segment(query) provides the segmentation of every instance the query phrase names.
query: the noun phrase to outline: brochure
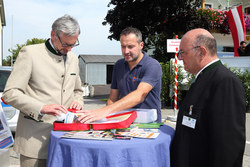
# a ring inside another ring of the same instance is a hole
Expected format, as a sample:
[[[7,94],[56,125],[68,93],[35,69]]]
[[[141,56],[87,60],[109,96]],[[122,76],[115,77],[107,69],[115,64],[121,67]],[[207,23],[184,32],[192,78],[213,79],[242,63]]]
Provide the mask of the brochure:
[[[158,129],[152,130],[154,129],[140,129],[138,127],[130,129],[130,131],[124,131],[120,130],[122,131],[117,130],[117,134],[121,135],[122,136],[126,136],[140,138],[154,139],[158,137],[160,133],[159,134]]]
[[[80,139],[97,140],[113,140],[113,133],[109,131],[81,131],[75,132],[77,131],[73,131],[71,132],[67,132],[65,133],[60,137],[65,138],[71,138]]]
[[[14,144],[14,140],[11,132],[8,126],[5,116],[3,112],[2,106],[0,104],[0,149],[6,148],[12,146]]]

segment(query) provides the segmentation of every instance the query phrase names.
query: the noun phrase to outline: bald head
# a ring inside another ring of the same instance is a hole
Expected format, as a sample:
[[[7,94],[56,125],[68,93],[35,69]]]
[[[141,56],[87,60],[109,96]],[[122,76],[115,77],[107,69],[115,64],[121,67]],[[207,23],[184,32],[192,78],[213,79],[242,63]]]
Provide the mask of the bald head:
[[[188,31],[183,37],[182,40],[184,42],[188,42],[192,44],[194,46],[201,46],[205,47],[208,51],[210,56],[217,56],[217,46],[215,38],[213,37],[211,33],[204,29],[199,28]]]
[[[180,46],[179,57],[178,55],[179,60],[183,60],[184,68],[187,71],[195,75],[205,66],[209,63],[218,58],[217,56],[217,52],[216,41],[214,38],[207,30],[199,28],[200,29],[194,29],[186,33],[181,40]]]
[[[194,29],[187,32],[183,37],[184,39],[185,36],[189,36],[190,35],[194,37],[199,35],[203,35],[211,38],[214,38],[211,33],[206,30],[201,28],[196,28],[198,29]]]

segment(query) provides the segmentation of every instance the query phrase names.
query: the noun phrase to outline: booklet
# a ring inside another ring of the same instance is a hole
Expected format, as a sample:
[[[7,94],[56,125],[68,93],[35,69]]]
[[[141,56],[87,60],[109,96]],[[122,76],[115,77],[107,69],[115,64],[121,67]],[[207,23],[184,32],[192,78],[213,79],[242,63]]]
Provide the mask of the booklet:
[[[65,138],[72,138],[79,139],[96,140],[113,140],[113,133],[109,131],[81,131],[75,132],[77,131],[73,131],[71,132],[67,132],[65,133],[60,137]]]
[[[159,134],[158,129],[152,130],[154,129],[140,129],[138,127],[130,129],[130,131],[121,131],[117,130],[117,134],[121,135],[122,136],[126,136],[140,138],[154,139],[158,137],[160,133]]]

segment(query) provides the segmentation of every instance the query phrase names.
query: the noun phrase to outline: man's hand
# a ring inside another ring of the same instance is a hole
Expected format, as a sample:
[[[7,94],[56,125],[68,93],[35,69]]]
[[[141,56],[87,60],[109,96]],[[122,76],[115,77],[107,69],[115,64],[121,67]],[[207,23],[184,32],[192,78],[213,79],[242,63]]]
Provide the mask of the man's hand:
[[[110,113],[106,110],[102,110],[99,109],[95,110],[81,110],[76,112],[79,113],[84,113],[80,116],[79,116],[78,120],[79,122],[87,124],[97,120],[99,120],[104,118]]]
[[[58,116],[62,115],[59,113],[61,112],[66,114],[67,112],[67,108],[62,105],[54,104],[50,104],[48,105],[44,105],[41,110],[40,112],[43,114],[47,114],[57,116],[55,115],[60,115]]]
[[[81,110],[82,109],[82,105],[77,102],[72,102],[70,106],[70,110],[71,109]]]

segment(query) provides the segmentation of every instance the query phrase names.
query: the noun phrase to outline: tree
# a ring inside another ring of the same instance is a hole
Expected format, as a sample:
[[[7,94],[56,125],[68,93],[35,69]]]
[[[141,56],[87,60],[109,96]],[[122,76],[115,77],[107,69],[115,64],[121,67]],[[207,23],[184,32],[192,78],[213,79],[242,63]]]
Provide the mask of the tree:
[[[32,45],[34,44],[45,43],[46,39],[42,39],[34,38],[30,40],[25,41],[27,42],[26,43],[21,45],[17,44],[16,45],[16,49],[8,49],[8,51],[12,54],[10,55],[9,55],[5,58],[7,59],[4,59],[2,64],[5,66],[10,66],[11,64],[11,59],[13,62],[14,63],[17,57],[19,52],[23,46]]]
[[[173,39],[176,33],[180,37],[187,31],[194,28],[201,27],[208,29],[209,25],[208,21],[201,15],[197,15],[197,10],[201,4],[201,0],[133,0],[111,0],[107,7],[109,7],[113,4],[114,8],[109,10],[102,24],[105,25],[110,24],[110,31],[111,35],[107,37],[111,40],[119,40],[119,36],[121,31],[125,28],[131,26],[140,29],[143,35],[143,39],[145,43],[144,48],[145,52],[146,51],[153,48],[153,56],[159,61],[163,62],[167,61],[171,58],[172,54],[167,54],[166,47],[166,39]]]

